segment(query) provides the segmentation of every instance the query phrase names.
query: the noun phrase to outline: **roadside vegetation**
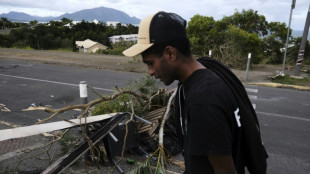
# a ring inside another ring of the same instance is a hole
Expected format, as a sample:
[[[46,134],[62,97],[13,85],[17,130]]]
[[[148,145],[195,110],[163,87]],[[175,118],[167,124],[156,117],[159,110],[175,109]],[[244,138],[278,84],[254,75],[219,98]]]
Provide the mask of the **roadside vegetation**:
[[[286,76],[275,78],[277,79],[272,80],[273,82],[278,83],[284,84],[295,85],[306,86],[310,86],[310,79],[307,77],[302,77],[298,78],[293,76],[285,75]]]
[[[142,115],[146,114],[149,110],[150,108],[147,109],[145,101],[138,99],[134,100],[134,96],[128,94],[124,94],[113,100],[103,102],[97,105],[92,109],[91,114],[92,115],[97,115],[118,112],[132,112],[132,108],[131,107],[133,101],[135,103],[134,112],[137,115]],[[142,94],[147,95],[152,95],[156,94],[157,91],[158,93],[159,86],[159,82],[149,75],[146,75],[140,79],[136,81],[129,82],[124,89],[129,90],[135,90]],[[161,106],[165,104],[167,100],[162,100],[163,96],[164,95],[158,94],[153,100],[155,107],[154,105],[152,111],[153,109],[158,107],[155,106]],[[117,92],[117,89],[114,90]]]
[[[95,24],[95,23],[85,21],[81,21],[81,23],[73,24],[71,19],[64,18],[60,21],[51,21],[47,24],[42,24],[37,21],[30,21],[29,24],[21,23],[13,23],[2,17],[0,23],[0,30],[8,32],[0,32],[0,47],[15,48],[23,48],[39,50],[66,50],[77,51],[76,48],[75,41],[82,41],[88,39],[98,42],[112,49],[113,47],[108,38],[114,35],[129,34],[134,34],[138,33],[138,27],[131,24],[123,25],[119,23],[115,26],[108,26],[104,23]]]

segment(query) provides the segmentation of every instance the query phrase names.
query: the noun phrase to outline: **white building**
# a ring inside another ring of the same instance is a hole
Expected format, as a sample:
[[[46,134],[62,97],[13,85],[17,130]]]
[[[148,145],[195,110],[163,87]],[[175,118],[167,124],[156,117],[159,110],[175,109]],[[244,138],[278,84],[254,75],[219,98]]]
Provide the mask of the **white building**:
[[[108,26],[113,25],[111,26],[116,27],[117,24],[121,22],[115,21],[107,21],[106,24]]]
[[[99,24],[99,21],[96,19],[95,18],[92,22],[96,24]]]
[[[90,53],[95,53],[97,50],[102,49],[104,50],[107,49],[107,46],[101,44],[97,42],[95,42],[89,39],[84,40],[86,41],[77,41],[75,42],[77,47],[79,50],[79,52]]]
[[[138,38],[138,34],[130,34],[126,35],[116,35],[109,37],[109,40],[112,42],[110,43],[115,43],[121,41],[132,41],[137,42]]]

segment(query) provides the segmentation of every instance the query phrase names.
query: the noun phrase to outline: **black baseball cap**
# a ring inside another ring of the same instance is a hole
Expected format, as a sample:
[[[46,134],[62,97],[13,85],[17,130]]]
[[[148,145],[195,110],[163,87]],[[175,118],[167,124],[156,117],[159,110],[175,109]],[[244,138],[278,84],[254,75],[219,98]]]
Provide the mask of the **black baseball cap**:
[[[187,39],[186,30],[186,20],[174,13],[160,12],[154,14],[149,16],[143,19],[140,23],[138,34],[138,39],[137,43],[123,52],[125,56],[131,57],[139,54],[151,47],[155,43],[162,43],[172,41],[176,41],[182,39]]]

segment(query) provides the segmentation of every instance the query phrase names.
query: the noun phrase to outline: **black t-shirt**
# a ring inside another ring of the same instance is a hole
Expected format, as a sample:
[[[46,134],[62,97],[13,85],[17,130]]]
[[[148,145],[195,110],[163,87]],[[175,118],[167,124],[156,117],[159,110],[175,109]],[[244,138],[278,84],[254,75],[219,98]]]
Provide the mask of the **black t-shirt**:
[[[208,69],[201,69],[194,72],[179,88],[179,95],[180,103],[182,132],[184,136],[184,154],[186,170],[185,174],[213,173],[213,169],[208,159],[208,155],[232,155],[235,163],[240,161],[240,156],[239,152],[240,146],[240,124],[238,114],[238,107],[230,90],[220,78],[212,71]]]

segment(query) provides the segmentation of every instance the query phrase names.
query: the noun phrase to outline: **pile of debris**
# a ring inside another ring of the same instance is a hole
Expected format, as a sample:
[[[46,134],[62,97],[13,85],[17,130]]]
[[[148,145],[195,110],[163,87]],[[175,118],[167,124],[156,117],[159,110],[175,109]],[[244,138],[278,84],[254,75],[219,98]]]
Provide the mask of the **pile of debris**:
[[[271,81],[276,79],[283,78],[285,75],[283,71],[276,71],[276,75],[272,76],[268,76],[268,80],[272,80]]]
[[[108,162],[115,165],[120,173],[125,173],[118,164],[117,159],[122,158],[126,151],[135,151],[140,154],[144,154],[146,157],[150,157],[152,152],[158,149],[158,131],[167,107],[163,106],[155,109],[142,116],[138,116],[127,112],[117,114],[111,118],[100,122],[94,123],[90,126],[92,129],[87,129],[89,140],[85,141],[73,150],[68,153],[46,169],[43,173],[58,173],[62,171],[72,164],[84,154],[84,160],[90,162],[90,163],[103,164]],[[164,147],[169,155],[173,155],[180,152],[181,148],[178,142],[175,130],[172,125],[171,116],[166,122],[164,132]],[[101,149],[95,153],[91,151],[94,149]],[[97,147],[100,143],[101,147]],[[92,148],[93,145],[96,148]],[[103,141],[104,147],[102,146]]]

